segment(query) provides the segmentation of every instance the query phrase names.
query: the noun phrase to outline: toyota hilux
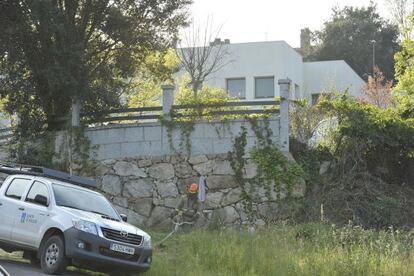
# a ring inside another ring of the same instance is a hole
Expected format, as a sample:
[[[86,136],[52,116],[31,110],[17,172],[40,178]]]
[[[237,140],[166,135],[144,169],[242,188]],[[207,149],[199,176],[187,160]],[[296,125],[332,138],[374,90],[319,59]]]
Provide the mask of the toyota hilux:
[[[33,262],[38,262],[45,273],[56,275],[63,273],[68,265],[92,268],[118,275],[125,273],[145,272],[150,268],[152,256],[151,237],[139,228],[127,223],[127,217],[119,213],[103,195],[89,188],[97,187],[95,181],[91,179],[72,175],[41,167],[0,165],[0,171],[9,175],[2,184],[0,188],[0,248],[8,252],[23,251],[24,257],[28,258]]]

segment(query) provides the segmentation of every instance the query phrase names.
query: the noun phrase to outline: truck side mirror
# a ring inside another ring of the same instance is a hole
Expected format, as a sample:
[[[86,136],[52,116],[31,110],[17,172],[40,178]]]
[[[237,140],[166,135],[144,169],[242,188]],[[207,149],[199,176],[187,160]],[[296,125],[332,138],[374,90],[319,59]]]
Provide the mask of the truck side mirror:
[[[127,220],[127,215],[123,214],[120,214],[121,219],[125,222],[127,222],[128,218]]]
[[[38,195],[35,196],[34,202],[40,205],[44,206],[48,206],[47,202],[47,200],[48,202],[47,197],[38,194]]]

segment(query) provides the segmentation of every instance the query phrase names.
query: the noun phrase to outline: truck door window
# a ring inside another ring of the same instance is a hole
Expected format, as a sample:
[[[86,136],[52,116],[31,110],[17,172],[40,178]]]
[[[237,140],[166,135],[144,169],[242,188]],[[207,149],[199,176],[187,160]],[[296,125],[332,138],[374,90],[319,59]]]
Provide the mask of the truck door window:
[[[17,178],[13,180],[12,181],[8,188],[6,192],[6,196],[20,200],[22,197],[24,193],[29,186],[31,182],[31,180],[27,179]]]
[[[40,182],[36,181],[35,181],[30,189],[30,190],[26,199],[27,202],[35,203],[35,198],[37,195],[41,195],[49,199],[49,194],[46,185]]]

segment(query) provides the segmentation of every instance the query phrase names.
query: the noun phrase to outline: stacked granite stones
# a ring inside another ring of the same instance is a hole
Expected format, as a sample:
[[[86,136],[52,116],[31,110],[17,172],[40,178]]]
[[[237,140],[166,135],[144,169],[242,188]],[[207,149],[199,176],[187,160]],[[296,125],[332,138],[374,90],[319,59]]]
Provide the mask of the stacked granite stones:
[[[120,212],[128,215],[129,221],[134,224],[154,227],[171,226],[171,215],[179,203],[181,196],[186,193],[186,186],[194,182],[198,184],[200,174],[207,178],[207,189],[205,206],[206,214],[200,224],[205,225],[213,221],[222,224],[237,224],[244,223],[247,219],[241,203],[241,189],[236,181],[232,168],[226,154],[219,155],[203,155],[186,158],[178,155],[159,157],[144,157],[135,159],[115,160],[106,160],[99,163],[95,170],[95,177],[97,178],[100,190],[109,198]],[[283,208],[280,208],[280,202],[268,202],[265,196],[265,189],[259,189],[258,194],[260,202],[257,206],[257,212],[262,212],[264,216],[277,214],[283,217]],[[245,176],[247,180],[252,178],[256,175],[257,167],[250,159],[246,159]],[[294,196],[300,197],[304,195],[304,184],[300,183],[295,188]],[[285,194],[281,194],[279,198],[284,199]],[[256,224],[264,224],[260,219]]]

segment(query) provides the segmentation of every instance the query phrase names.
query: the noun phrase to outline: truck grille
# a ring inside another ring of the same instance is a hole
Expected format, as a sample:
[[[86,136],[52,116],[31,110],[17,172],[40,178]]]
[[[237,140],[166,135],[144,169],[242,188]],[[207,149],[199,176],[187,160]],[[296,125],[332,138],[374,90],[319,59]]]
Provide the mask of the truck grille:
[[[140,235],[138,235],[130,233],[126,236],[121,235],[121,231],[101,227],[102,232],[104,236],[108,239],[120,242],[136,245],[140,246],[144,238]]]

